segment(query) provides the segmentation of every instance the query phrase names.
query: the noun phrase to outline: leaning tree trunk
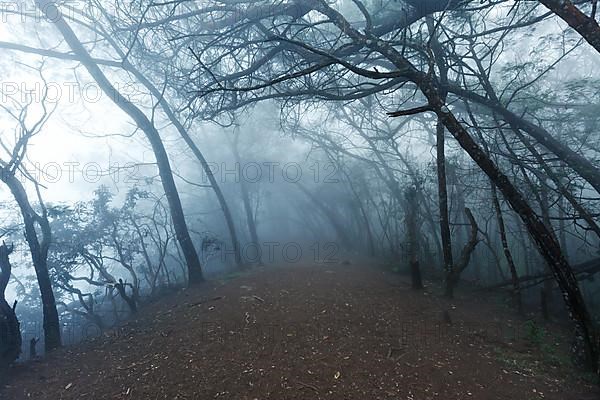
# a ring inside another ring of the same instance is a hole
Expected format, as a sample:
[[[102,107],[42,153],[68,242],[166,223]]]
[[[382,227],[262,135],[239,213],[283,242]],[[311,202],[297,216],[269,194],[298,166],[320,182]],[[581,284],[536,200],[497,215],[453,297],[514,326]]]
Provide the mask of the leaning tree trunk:
[[[483,96],[456,86],[451,85],[447,87],[450,91],[458,96],[484,106],[501,117],[509,124],[528,134],[576,172],[600,194],[600,169],[593,163],[584,157],[581,153],[571,149],[558,139],[552,135],[542,127],[532,123],[520,116],[504,107],[499,101],[488,98],[491,96]]]
[[[164,191],[167,198],[176,236],[187,264],[189,284],[194,284],[204,280],[200,261],[189,232],[178,191],[175,183],[167,152],[155,126],[141,110],[118,91],[101,70],[84,47],[64,18],[57,5],[50,0],[36,0],[36,5],[57,28],[69,46],[89,73],[106,95],[110,97],[116,105],[131,117],[139,128],[143,131],[151,145],[157,164]]]
[[[430,74],[418,70],[395,48],[387,42],[375,39],[368,33],[364,34],[355,29],[341,14],[324,2],[313,0],[305,0],[306,4],[329,18],[338,28],[352,39],[359,46],[366,47],[386,57],[406,79],[414,83],[419,89],[427,100],[427,105],[412,110],[390,113],[391,116],[405,116],[432,110],[465,151],[501,192],[524,223],[542,255],[550,267],[561,291],[575,328],[575,344],[573,351],[574,358],[583,358],[587,366],[598,373],[598,345],[596,341],[593,323],[572,269],[562,253],[558,243],[522,195],[508,178],[485,152],[449,109],[444,98],[444,92]]]
[[[572,28],[578,32],[589,44],[595,48],[597,52],[600,52],[600,27],[598,23],[594,18],[583,13],[572,1],[566,0],[540,0],[540,2],[562,19]]]
[[[3,243],[0,247],[0,370],[6,367],[18,359],[21,353],[22,339],[20,329],[20,325],[15,312],[17,301],[11,308],[5,299],[5,293],[11,274],[11,266],[9,256],[13,250],[13,246],[8,246]]]
[[[460,145],[502,193],[513,209],[518,214],[536,243],[539,251],[549,266],[555,279],[559,286],[575,328],[575,340],[573,350],[574,361],[598,372],[598,346],[592,320],[580,290],[573,270],[563,255],[559,244],[522,195],[507,177],[503,174],[492,160],[474,140],[469,133],[456,118],[446,105],[442,97],[438,84],[425,74],[417,70],[394,48],[381,42],[374,42],[370,45],[376,50],[387,56],[396,66],[404,71],[411,81],[415,82],[428,100],[428,105],[424,109],[433,111],[451,133]],[[408,115],[406,112],[390,114],[394,116]]]
[[[522,195],[473,139],[439,98],[429,84],[423,86],[436,113],[443,121],[445,125],[461,145],[501,192],[524,223],[537,245],[540,252],[548,264],[559,286],[568,309],[575,326],[575,341],[573,349],[573,356],[577,363],[596,370],[598,362],[598,351],[593,324],[576,279],[571,267],[563,255],[559,244]]]
[[[174,126],[199,162],[206,175],[219,203],[225,219],[234,251],[234,255],[237,266],[241,267],[242,263],[238,239],[234,221],[228,204],[211,167],[201,151],[183,125],[179,120],[173,111],[162,93],[135,67],[125,58],[122,65],[127,71],[132,73],[155,97],[161,106],[165,114],[169,120]]]

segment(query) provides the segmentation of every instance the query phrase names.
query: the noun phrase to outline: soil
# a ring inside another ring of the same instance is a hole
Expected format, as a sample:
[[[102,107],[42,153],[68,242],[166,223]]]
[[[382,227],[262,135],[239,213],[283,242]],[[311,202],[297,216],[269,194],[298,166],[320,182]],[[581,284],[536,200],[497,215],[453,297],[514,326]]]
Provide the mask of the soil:
[[[8,385],[0,391],[1,399],[236,399],[374,399],[444,399],[541,399],[572,400],[599,399],[600,392],[593,380],[574,371],[568,360],[568,333],[558,326],[543,326],[518,316],[491,295],[459,292],[455,300],[443,299],[438,285],[427,281],[425,292],[412,291],[406,278],[379,268],[337,264],[287,267],[264,267],[185,290],[143,307],[135,318],[95,339],[56,351],[40,361],[21,364],[12,370]]]

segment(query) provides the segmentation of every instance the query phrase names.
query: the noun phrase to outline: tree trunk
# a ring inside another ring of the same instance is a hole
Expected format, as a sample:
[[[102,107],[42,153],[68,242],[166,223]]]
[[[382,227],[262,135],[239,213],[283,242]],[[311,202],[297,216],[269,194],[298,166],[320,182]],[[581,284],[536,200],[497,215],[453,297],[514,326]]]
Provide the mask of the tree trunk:
[[[167,152],[156,128],[141,110],[126,98],[113,86],[89,54],[66,21],[57,6],[50,0],[36,0],[36,5],[57,28],[63,36],[66,42],[105,94],[111,98],[115,104],[133,119],[138,127],[143,131],[151,145],[155,156],[162,184],[168,203],[177,239],[187,264],[189,285],[204,281],[200,260],[192,242],[186,222],[179,195],[173,176]]]
[[[585,14],[580,10],[569,0],[540,0],[540,2],[566,22],[569,26],[575,30],[593,47],[600,53],[600,27],[597,21],[592,17]]]
[[[518,309],[519,313],[523,312],[521,291],[520,286],[519,278],[513,258],[508,243],[506,232],[504,219],[497,194],[496,188],[491,182],[491,187],[492,199],[496,215],[499,232],[503,250],[511,275],[513,290],[513,306]]]
[[[467,267],[478,242],[478,227],[470,209],[468,208],[464,208],[464,212],[468,219],[471,227],[469,239],[463,248],[460,257],[446,278],[446,296],[452,299],[455,288],[460,279],[460,276]]]
[[[532,237],[536,242],[540,252],[550,267],[560,288],[571,317],[575,325],[575,337],[576,341],[573,351],[573,356],[588,367],[596,369],[598,361],[597,346],[592,322],[576,279],[571,267],[561,252],[560,246],[546,226],[539,219],[533,210],[509,180],[483,151],[456,119],[439,100],[433,95],[430,100],[435,106],[436,112],[460,144],[501,191],[514,210],[520,216]],[[427,93],[432,93],[430,89]]]
[[[579,153],[571,149],[556,138],[543,128],[530,122],[509,110],[496,100],[488,98],[456,86],[449,85],[445,88],[460,97],[467,99],[484,106],[488,108],[499,115],[513,127],[515,127],[525,132],[540,144],[553,153],[562,161],[576,172],[600,193],[600,169]]]
[[[255,222],[255,217],[251,203],[248,187],[243,174],[241,174],[240,181],[240,190],[249,232],[252,243],[258,250],[258,264],[262,266],[261,250],[260,252],[261,245],[260,245]],[[238,144],[239,144],[239,133],[234,133],[234,137],[232,143],[232,150],[237,164],[242,168]]]
[[[8,246],[3,243],[0,247],[0,371],[18,359],[21,352],[22,339],[20,329],[20,325],[15,312],[17,303],[16,300],[12,308],[8,304],[5,297],[5,293],[11,274],[12,268],[10,263],[9,256],[13,250],[13,246]]]
[[[445,151],[445,127],[439,119],[436,127],[436,151],[437,157],[436,161],[437,165],[438,199],[438,203],[440,218],[440,227],[442,243],[445,275],[445,295],[450,298],[453,297],[453,290],[456,283],[452,281],[453,277],[453,266],[452,243],[449,221],[448,200],[446,174]]]
[[[545,224],[547,228],[552,234],[553,238],[557,244],[559,243],[554,231],[550,217],[548,193],[545,183],[540,178],[540,205],[543,223]],[[546,320],[550,319],[549,309],[551,309],[553,304],[552,298],[553,286],[553,280],[548,280],[544,282],[542,298],[542,303],[541,305],[543,318]],[[566,260],[566,256],[563,252],[563,255]]]
[[[115,283],[115,287],[119,293],[120,295],[127,304],[132,314],[136,314],[137,312],[137,304],[133,297],[127,294],[126,288],[127,284],[124,283],[122,279],[119,279],[117,283]]]
[[[450,217],[448,203],[448,190],[445,153],[445,127],[439,116],[436,125],[436,159],[438,190],[438,202],[440,218],[440,231],[441,235],[445,277],[445,295],[451,299],[453,296],[453,292],[456,282],[453,282],[454,276],[454,265],[450,227]],[[438,69],[440,82],[444,83],[448,83],[448,66],[445,57],[445,53],[438,39],[438,32],[436,32],[436,25],[432,17],[428,15],[429,7],[424,7],[424,2],[409,2],[410,6],[423,10],[423,15],[427,15],[426,20],[426,24],[431,38],[430,45],[434,61]],[[443,90],[437,93],[445,103],[447,92]],[[451,2],[447,2],[447,6],[451,7]]]
[[[419,207],[417,201],[417,193],[415,188],[409,188],[405,194],[406,202],[405,215],[407,234],[407,240],[409,264],[410,268],[412,284],[412,288],[418,290],[423,288],[419,262],[419,244],[418,221]]]
[[[594,217],[581,205],[569,188],[565,186],[559,177],[550,167],[540,153],[535,147],[521,132],[517,127],[511,126],[512,130],[535,158],[546,174],[553,182],[557,190],[564,198],[568,200],[574,210],[578,212],[580,218],[582,218],[588,225],[591,230],[600,238],[600,228],[594,219]],[[561,243],[564,252],[566,249],[566,239],[565,244]],[[564,221],[562,219],[560,223],[564,225]],[[562,207],[558,209],[562,211]],[[560,231],[564,234],[564,230]]]
[[[20,209],[25,227],[25,237],[30,249],[33,264],[41,296],[43,311],[43,321],[45,350],[48,352],[61,346],[61,334],[58,314],[54,295],[47,265],[47,261],[48,251],[51,239],[51,233],[49,224],[45,215],[41,216],[36,213],[31,206],[29,199],[25,190],[21,183],[13,174],[2,172],[2,179],[9,188]],[[40,226],[42,237],[41,243],[38,238],[38,234],[35,227],[36,223]]]
[[[375,246],[370,221],[366,210],[358,194],[354,189],[352,183],[348,180],[350,186],[355,196],[355,203],[356,203],[363,221],[363,225],[366,233],[367,245],[367,254],[371,257],[375,257]]]

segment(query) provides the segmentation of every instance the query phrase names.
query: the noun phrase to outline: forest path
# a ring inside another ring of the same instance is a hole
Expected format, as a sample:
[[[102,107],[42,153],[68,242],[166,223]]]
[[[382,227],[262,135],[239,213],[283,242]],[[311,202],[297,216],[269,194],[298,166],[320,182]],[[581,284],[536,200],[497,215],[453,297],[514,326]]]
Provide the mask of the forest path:
[[[43,361],[17,366],[9,386],[0,391],[0,399],[216,399],[365,399],[442,399],[532,399],[581,400],[599,398],[596,385],[574,376],[568,363],[560,355],[569,347],[549,335],[537,345],[532,342],[531,326],[494,300],[464,295],[451,302],[439,297],[440,289],[430,283],[425,293],[413,292],[404,278],[375,267],[368,268],[351,265],[323,265],[257,268],[251,272],[186,290],[144,307],[137,318],[99,338],[57,351]],[[447,324],[447,310],[453,324]]]

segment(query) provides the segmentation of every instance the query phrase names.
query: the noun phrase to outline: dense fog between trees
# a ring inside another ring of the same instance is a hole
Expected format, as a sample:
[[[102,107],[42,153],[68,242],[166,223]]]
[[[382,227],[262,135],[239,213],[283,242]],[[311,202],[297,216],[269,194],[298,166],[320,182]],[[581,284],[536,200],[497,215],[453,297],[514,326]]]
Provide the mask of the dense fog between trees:
[[[598,372],[600,288],[595,278],[600,270],[599,76],[600,36],[595,1],[324,0],[246,1],[38,1],[3,2],[0,29],[1,68],[0,205],[0,362],[3,367],[43,356],[44,352],[102,335],[153,302],[209,280],[265,266],[376,264],[410,277],[416,291],[427,281],[443,282],[442,296],[452,297],[461,287],[500,292],[516,313],[535,313],[567,323],[573,334],[573,366]]]

